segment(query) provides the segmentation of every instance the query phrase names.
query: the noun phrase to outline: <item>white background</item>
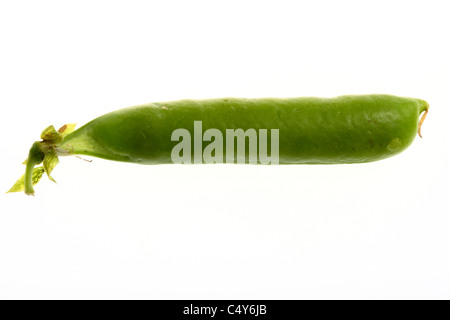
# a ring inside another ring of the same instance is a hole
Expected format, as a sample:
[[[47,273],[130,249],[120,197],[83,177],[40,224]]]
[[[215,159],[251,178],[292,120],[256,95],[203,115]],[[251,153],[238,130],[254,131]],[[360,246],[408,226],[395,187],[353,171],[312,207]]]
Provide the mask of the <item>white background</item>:
[[[143,103],[186,98],[328,96],[347,94],[384,93],[425,99],[432,105],[422,129],[423,139],[417,138],[410,148],[396,157],[369,164],[325,166],[174,166],[142,166],[95,159],[91,164],[75,158],[63,158],[53,174],[58,185],[44,177],[33,198],[20,194],[0,195],[0,298],[125,299],[393,299],[450,298],[450,262],[449,153],[450,23],[446,1],[188,1],[0,1],[0,118],[1,154],[0,189],[6,192],[23,173],[28,149],[46,126],[76,122],[80,125],[109,111]]]

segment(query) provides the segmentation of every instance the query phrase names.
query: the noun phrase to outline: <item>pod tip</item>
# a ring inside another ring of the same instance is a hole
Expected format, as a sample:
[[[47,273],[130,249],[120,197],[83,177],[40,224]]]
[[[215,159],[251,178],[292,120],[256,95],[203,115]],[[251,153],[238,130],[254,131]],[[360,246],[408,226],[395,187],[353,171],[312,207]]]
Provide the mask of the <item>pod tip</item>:
[[[425,109],[423,114],[421,118],[420,119],[418,127],[418,135],[421,137],[419,138],[423,138],[421,132],[421,128],[424,121],[428,113],[429,108],[428,105],[426,109]]]

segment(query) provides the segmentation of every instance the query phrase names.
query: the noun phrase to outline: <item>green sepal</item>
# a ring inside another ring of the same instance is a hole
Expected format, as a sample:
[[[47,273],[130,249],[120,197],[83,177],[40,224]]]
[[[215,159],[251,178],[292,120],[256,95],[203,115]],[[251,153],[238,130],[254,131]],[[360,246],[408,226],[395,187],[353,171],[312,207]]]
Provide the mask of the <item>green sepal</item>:
[[[24,191],[25,187],[25,175],[23,175],[14,185],[7,193],[20,192]],[[40,180],[42,178],[43,174],[45,171],[43,167],[35,167],[33,171],[32,178],[32,182],[33,186],[37,184]]]
[[[61,127],[58,131],[63,137],[67,135],[75,130],[76,124],[65,124],[65,125]]]
[[[41,133],[41,138],[44,142],[48,142],[49,144],[54,145],[60,144],[63,140],[63,135],[55,129],[53,125],[52,125],[48,127]]]
[[[52,147],[47,153],[43,161],[43,167],[48,176],[48,178],[52,181],[56,183],[56,181],[51,177],[51,173],[56,166],[59,162],[59,160],[55,150]]]

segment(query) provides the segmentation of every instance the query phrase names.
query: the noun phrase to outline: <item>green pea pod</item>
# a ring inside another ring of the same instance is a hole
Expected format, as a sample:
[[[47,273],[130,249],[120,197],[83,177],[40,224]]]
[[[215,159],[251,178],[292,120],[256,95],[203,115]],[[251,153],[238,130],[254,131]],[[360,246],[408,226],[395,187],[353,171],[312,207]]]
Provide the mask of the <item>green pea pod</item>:
[[[42,135],[43,141],[34,143],[28,159],[24,185],[26,194],[33,194],[32,173],[35,165],[43,161],[48,175],[58,162],[56,156],[75,155],[86,155],[111,160],[143,164],[196,163],[302,164],[334,164],[371,162],[391,157],[405,150],[413,141],[420,129],[430,106],[425,100],[377,94],[373,95],[352,95],[333,98],[267,98],[253,99],[231,98],[200,100],[186,100],[152,103],[119,110],[102,116],[74,131],[74,125],[66,125],[57,132],[53,127],[47,128]]]

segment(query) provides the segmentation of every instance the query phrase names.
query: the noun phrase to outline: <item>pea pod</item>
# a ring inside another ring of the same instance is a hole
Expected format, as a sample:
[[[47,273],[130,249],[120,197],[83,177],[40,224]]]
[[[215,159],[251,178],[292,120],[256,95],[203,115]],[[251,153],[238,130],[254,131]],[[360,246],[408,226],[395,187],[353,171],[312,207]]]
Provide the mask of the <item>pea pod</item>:
[[[37,176],[42,174],[42,169],[33,167],[43,161],[45,171],[49,175],[58,162],[58,156],[73,155],[86,155],[111,160],[143,164],[200,163],[305,164],[333,164],[370,162],[388,158],[405,150],[413,141],[422,124],[429,107],[426,101],[419,99],[377,94],[373,95],[352,95],[329,98],[304,97],[300,98],[265,98],[253,99],[231,98],[200,100],[186,100],[152,103],[119,110],[99,117],[76,130],[73,125],[67,125],[56,131],[51,125],[41,135],[42,141],[34,143],[30,151],[25,175],[10,192],[25,190],[26,194],[34,194],[33,185],[38,182]],[[249,142],[244,149],[239,146],[240,137]],[[258,144],[254,149],[251,144],[252,140]]]

